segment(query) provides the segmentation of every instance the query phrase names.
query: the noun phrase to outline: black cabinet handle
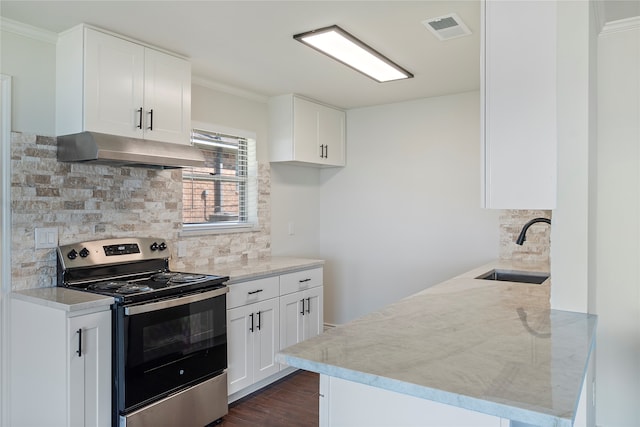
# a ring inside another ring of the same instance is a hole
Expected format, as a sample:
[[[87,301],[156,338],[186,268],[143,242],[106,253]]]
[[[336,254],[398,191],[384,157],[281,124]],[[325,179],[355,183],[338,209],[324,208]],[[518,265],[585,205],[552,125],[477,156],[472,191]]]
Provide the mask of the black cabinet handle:
[[[303,283],[311,281],[311,280],[312,279],[309,278],[300,280],[299,279],[299,283]]]
[[[307,304],[307,308],[306,312],[309,313],[310,313],[310,298],[306,298]]]
[[[254,314],[252,314],[254,313],[250,314],[251,321],[250,332],[254,332]]]
[[[258,330],[262,329],[261,328],[261,313],[259,310],[257,313],[258,320],[257,327]]]
[[[81,328],[77,330],[78,336],[78,348],[77,353],[79,357],[82,357],[82,328]]]
[[[259,290],[250,291],[249,290],[248,295],[251,295],[256,294],[264,291],[262,290],[264,289],[257,289]]]
[[[141,106],[137,111],[139,114],[139,123],[137,127],[138,129],[142,129],[143,115],[143,109]]]
[[[300,301],[302,305],[302,309],[300,313],[302,315],[304,315],[305,310],[304,307],[304,301],[306,300],[302,299]]]
[[[328,145],[329,144],[325,145],[325,159],[328,159]]]
[[[320,156],[322,158],[324,158],[324,146],[325,148],[324,144],[321,144],[320,149],[321,147],[321,151]]]
[[[150,123],[149,130],[153,130],[153,109],[151,109],[149,115],[150,113]]]

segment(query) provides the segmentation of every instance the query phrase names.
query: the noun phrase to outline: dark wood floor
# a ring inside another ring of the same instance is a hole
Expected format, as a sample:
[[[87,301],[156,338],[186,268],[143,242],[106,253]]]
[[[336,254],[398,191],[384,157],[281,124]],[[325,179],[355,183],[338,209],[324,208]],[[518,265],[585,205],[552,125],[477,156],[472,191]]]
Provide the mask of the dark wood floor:
[[[304,371],[298,371],[257,392],[231,404],[228,413],[219,426],[230,427],[273,427],[294,426],[317,427],[319,412],[318,402],[319,384],[319,374]]]

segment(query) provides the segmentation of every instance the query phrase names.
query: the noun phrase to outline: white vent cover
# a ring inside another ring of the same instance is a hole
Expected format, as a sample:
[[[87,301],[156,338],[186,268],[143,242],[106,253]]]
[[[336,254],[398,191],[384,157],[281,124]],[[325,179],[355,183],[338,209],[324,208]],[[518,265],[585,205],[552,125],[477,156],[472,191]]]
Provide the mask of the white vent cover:
[[[457,14],[452,13],[450,14],[425,20],[421,22],[428,29],[440,40],[446,40],[472,34],[471,32]]]

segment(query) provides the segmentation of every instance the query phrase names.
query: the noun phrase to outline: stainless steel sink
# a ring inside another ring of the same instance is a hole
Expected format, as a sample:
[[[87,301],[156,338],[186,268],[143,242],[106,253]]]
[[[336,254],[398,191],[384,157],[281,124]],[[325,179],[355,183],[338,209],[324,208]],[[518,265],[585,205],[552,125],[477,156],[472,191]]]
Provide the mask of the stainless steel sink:
[[[477,279],[514,282],[533,284],[541,284],[549,277],[549,273],[537,272],[532,272],[509,270],[494,269],[475,278]]]

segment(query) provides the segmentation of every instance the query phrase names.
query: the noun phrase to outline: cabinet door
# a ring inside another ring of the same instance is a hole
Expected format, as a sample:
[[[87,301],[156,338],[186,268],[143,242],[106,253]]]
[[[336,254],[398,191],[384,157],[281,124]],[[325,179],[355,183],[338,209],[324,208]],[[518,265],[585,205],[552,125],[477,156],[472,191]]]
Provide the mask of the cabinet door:
[[[304,340],[303,317],[301,313],[303,301],[303,292],[298,292],[286,295],[280,297],[280,350]]]
[[[483,206],[488,208],[507,209],[554,209],[556,201],[556,142],[557,138],[556,109],[556,2],[524,1],[513,2],[503,1],[484,1],[483,6],[483,48],[482,109],[484,171],[483,178]]]
[[[185,144],[190,144],[191,90],[191,69],[188,61],[148,48],[145,51],[144,82],[144,115],[145,139]]]
[[[253,338],[251,330],[252,327],[250,315],[252,312],[250,305],[227,310],[228,372],[227,370],[228,386],[228,394],[234,393],[252,384],[253,382]]]
[[[90,29],[86,29],[84,85],[84,130],[139,138],[143,138],[143,130],[140,126],[140,109],[143,105],[144,51],[143,47],[134,43],[96,31]]]
[[[303,317],[304,329],[304,334],[303,339],[309,339],[322,333],[323,329],[323,286],[314,288],[304,291],[305,309],[305,313]]]
[[[318,129],[320,117],[319,105],[306,100],[295,97],[293,99],[294,106],[293,111],[293,128],[294,160],[303,162],[320,163],[321,157]]]
[[[252,305],[255,319],[255,326],[253,335],[254,341],[254,382],[256,382],[278,372],[279,370],[279,365],[275,360],[275,355],[279,348],[279,300],[276,298]]]
[[[70,377],[69,392],[70,417],[69,426],[111,426],[111,311],[105,311],[71,318],[68,321],[68,334],[70,365],[69,373]]]
[[[319,113],[319,121],[318,128],[319,142],[321,153],[321,163],[326,165],[341,166],[345,166],[345,126],[346,114],[342,111],[327,107],[321,106]]]

